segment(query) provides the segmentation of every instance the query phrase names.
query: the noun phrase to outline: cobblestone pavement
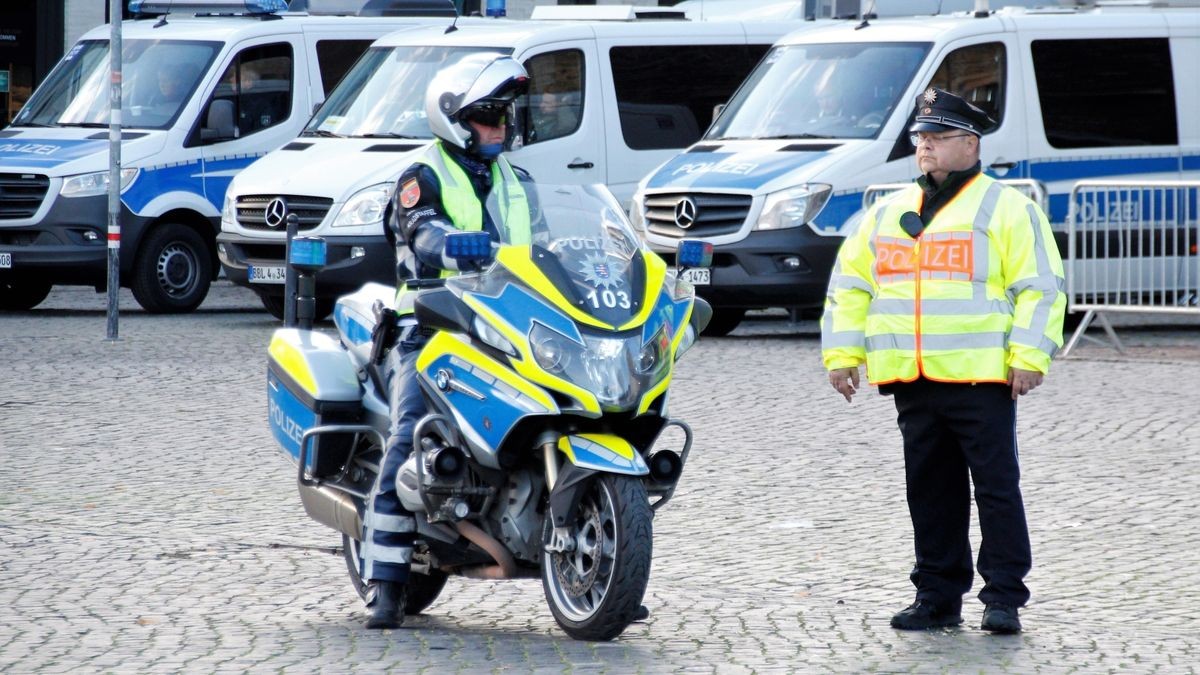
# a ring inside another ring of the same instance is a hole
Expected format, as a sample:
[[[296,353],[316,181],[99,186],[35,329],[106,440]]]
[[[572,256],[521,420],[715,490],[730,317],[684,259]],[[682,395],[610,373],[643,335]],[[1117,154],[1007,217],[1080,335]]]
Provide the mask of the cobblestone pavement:
[[[728,338],[705,340],[681,363],[672,408],[695,428],[697,444],[674,502],[656,517],[655,560],[646,602],[654,614],[609,644],[573,642],[554,625],[537,580],[493,583],[453,579],[430,611],[395,631],[367,632],[359,626],[364,615],[345,575],[337,535],[307,520],[295,494],[293,467],[274,448],[265,423],[264,354],[274,323],[248,292],[221,282],[200,311],[187,317],[146,316],[124,292],[119,342],[105,342],[104,295],[60,288],[36,311],[0,317],[0,672],[216,672],[220,671],[585,672],[1188,672],[1200,663],[1200,322],[1118,322],[1129,355],[1087,343],[1055,366],[1045,386],[1021,402],[1019,421],[1025,492],[1035,557],[1023,635],[1002,638],[978,631],[980,605],[969,597],[962,629],[903,634],[888,627],[889,616],[910,601],[911,531],[904,499],[900,441],[890,400],[867,391],[849,405],[829,389],[820,366],[815,325],[776,314],[759,314]]]

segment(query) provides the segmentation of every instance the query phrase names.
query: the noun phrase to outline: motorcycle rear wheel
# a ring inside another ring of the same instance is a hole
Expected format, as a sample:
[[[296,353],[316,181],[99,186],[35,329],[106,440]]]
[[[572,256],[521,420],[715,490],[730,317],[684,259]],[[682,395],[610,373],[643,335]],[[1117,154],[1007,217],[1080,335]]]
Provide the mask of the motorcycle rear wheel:
[[[608,641],[620,635],[631,622],[639,608],[648,583],[652,553],[652,513],[644,486],[640,480],[628,476],[602,475],[592,480],[581,499],[575,521],[568,526],[576,549],[566,553],[542,553],[542,579],[544,592],[553,615],[560,626],[572,638],[590,641]],[[547,519],[543,540],[548,543],[551,527]]]
[[[446,573],[432,569],[429,574],[415,573],[410,574],[406,592],[405,615],[416,615],[428,608],[436,599],[444,588],[448,577]],[[360,598],[365,599],[368,587],[360,575],[358,567],[359,541],[343,534],[343,556],[351,582]]]

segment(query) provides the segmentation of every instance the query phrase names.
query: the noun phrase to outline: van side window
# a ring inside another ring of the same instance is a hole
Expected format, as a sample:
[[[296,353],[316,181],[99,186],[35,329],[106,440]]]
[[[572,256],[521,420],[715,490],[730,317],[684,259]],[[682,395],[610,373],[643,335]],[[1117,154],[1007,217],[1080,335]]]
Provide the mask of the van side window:
[[[1032,43],[1033,66],[1047,142],[1054,148],[1073,148],[1156,145],[1175,145],[1179,141],[1170,47],[1167,38],[1036,40]]]
[[[372,40],[338,40],[329,39],[316,41],[316,50],[319,69],[324,96],[327,97],[332,90],[355,62],[370,45]]]
[[[627,146],[636,150],[683,148],[695,142],[711,123],[715,106],[726,102],[762,55],[762,49],[745,45],[690,45],[613,47],[609,52],[623,137]]]
[[[568,136],[579,128],[582,118],[584,95],[584,56],[581,50],[571,49],[540,54],[529,59],[523,64],[531,77],[529,92],[523,105],[526,109],[525,120],[525,145]]]
[[[237,55],[223,75],[213,95],[213,100],[226,99],[234,102],[235,125],[240,138],[285,121],[291,115],[294,67],[292,47],[287,42],[248,48]]]
[[[1003,120],[1006,62],[1006,53],[1003,43],[996,42],[967,46],[951,52],[941,64],[928,86],[935,87],[954,93],[984,110],[999,123]]]

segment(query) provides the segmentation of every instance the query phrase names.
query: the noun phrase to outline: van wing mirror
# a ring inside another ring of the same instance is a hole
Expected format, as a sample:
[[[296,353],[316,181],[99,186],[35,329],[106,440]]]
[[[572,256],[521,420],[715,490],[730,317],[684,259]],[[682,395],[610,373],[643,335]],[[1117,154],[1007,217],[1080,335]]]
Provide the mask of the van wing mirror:
[[[211,102],[208,111],[205,126],[201,128],[201,141],[214,142],[232,139],[238,135],[234,122],[234,106],[233,101],[226,99],[216,99]]]
[[[713,106],[712,120],[715,121],[720,115],[726,107],[728,103],[720,103]]]

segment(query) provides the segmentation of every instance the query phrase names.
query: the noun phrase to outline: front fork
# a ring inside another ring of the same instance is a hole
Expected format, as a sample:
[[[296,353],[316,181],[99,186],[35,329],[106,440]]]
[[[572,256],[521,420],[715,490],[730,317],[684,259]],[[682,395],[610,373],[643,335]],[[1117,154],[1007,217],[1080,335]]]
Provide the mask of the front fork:
[[[557,484],[559,475],[559,453],[557,447],[559,435],[552,432],[546,432],[539,440],[542,448],[545,471],[546,488],[552,493]],[[554,553],[563,553],[573,551],[575,547],[575,540],[571,537],[569,527],[562,525],[555,525],[550,532],[549,542],[544,547],[547,552]]]

